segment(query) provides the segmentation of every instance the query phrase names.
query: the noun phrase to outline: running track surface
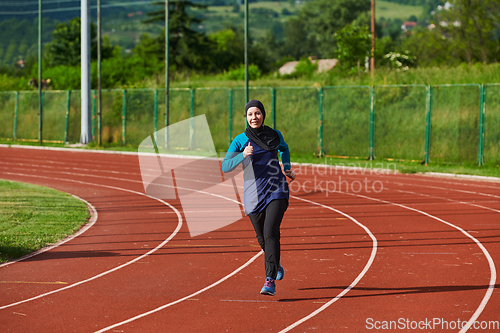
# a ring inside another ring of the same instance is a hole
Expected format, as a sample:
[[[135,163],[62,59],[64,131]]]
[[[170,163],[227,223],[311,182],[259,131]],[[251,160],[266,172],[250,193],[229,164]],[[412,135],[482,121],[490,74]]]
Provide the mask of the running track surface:
[[[295,166],[298,176],[292,187],[290,205],[282,224],[282,263],[286,271],[284,280],[277,282],[277,294],[273,297],[258,294],[265,278],[263,258],[250,223],[246,217],[224,228],[195,237],[190,237],[179,200],[162,201],[145,196],[136,155],[60,150],[1,147],[0,152],[0,178],[42,185],[73,194],[89,202],[97,211],[97,220],[88,230],[67,242],[31,258],[0,267],[0,332],[318,332],[430,332],[464,332],[482,326],[482,332],[499,331],[490,325],[500,321],[500,296],[496,270],[500,265],[500,183],[345,169],[316,169],[312,167]],[[330,190],[336,182],[336,192],[326,192],[327,180]]]

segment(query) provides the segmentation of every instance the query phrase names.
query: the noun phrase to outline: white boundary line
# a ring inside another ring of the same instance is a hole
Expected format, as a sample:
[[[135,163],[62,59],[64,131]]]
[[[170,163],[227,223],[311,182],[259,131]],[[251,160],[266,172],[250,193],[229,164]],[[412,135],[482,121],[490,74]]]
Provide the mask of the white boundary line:
[[[320,313],[338,300],[347,293],[354,287],[355,287],[368,271],[374,261],[376,256],[378,243],[375,237],[368,228],[349,215],[331,207],[312,201],[298,197],[292,196],[293,198],[329,209],[338,213],[346,217],[352,221],[365,230],[372,240],[372,249],[370,257],[367,263],[364,268],[361,272],[351,284],[331,300],[310,314],[306,316],[282,330],[279,333],[287,332]]]
[[[53,244],[14,260],[1,264],[0,263],[0,268],[7,266],[14,263],[22,261],[28,259],[45,252],[53,249],[79,236],[85,232],[89,229],[94,225],[98,218],[98,214],[94,206],[87,201],[75,195],[71,194],[73,197],[86,203],[91,215],[89,222],[88,222],[74,234],[67,237]]]
[[[411,210],[436,220],[449,226],[456,229],[472,240],[482,251],[486,257],[489,265],[490,271],[490,280],[488,288],[480,304],[474,313],[465,326],[463,326],[459,333],[464,333],[471,327],[482,312],[486,306],[492,294],[495,287],[496,281],[496,270],[494,262],[492,258],[487,250],[483,245],[483,244],[463,229],[455,225],[428,213],[414,208],[380,199],[373,198],[362,195],[356,194],[347,193],[345,194],[353,195],[380,202],[386,203],[392,205],[398,206],[406,209]]]
[[[291,196],[292,198],[303,201],[329,209],[338,213],[348,218],[365,230],[372,239],[373,243],[372,251],[369,259],[363,270],[351,284],[332,300],[311,314],[307,317],[303,318],[304,321],[320,312],[340,298],[352,289],[361,279],[366,273],[375,259],[377,248],[377,240],[367,227],[360,223],[352,217],[338,210],[328,206],[312,201],[293,196]],[[144,313],[107,327],[95,332],[96,333],[101,333],[131,322],[157,312],[195,296],[221,283],[237,273],[254,261],[259,256],[263,253],[262,249],[258,254],[253,257],[242,266],[235,271],[212,284],[198,291],[187,296]],[[280,331],[285,332],[300,324],[303,321],[299,321],[287,330]]]
[[[104,328],[94,333],[99,333],[104,332],[131,322],[144,317],[162,310],[166,308],[179,303],[202,293],[207,290],[212,288],[223,282],[236,274],[248,266],[260,256],[264,252],[261,250],[244,264],[234,271],[208,286],[193,293],[177,300],[164,305],[152,310],[136,316],[115,324]]]
[[[293,198],[314,204],[336,212],[348,218],[365,230],[372,239],[373,245],[371,254],[367,263],[362,271],[351,284],[332,300],[308,316],[281,332],[286,332],[296,326],[314,316],[322,311],[339,299],[352,289],[361,279],[367,273],[375,258],[377,250],[377,240],[368,228],[350,216],[340,211],[328,206],[302,198],[291,196]],[[104,332],[116,327],[126,324],[174,305],[199,294],[218,285],[234,275],[249,265],[264,252],[261,251],[253,257],[242,266],[214,283],[196,292],[185,297],[129,319],[95,332]],[[126,266],[153,252],[150,251],[144,255],[128,263],[89,279],[79,282],[67,287],[63,288],[16,303],[11,304],[0,308],[0,310],[4,308],[22,303],[42,297],[90,281]],[[112,186],[102,185],[72,180],[66,180],[75,182],[112,188],[119,189]],[[122,190],[140,194],[146,196],[150,196],[130,190],[122,189]],[[64,179],[53,178],[42,176],[31,176],[60,180]],[[21,175],[27,175],[5,172],[6,174]],[[106,179],[110,177],[95,176]],[[131,181],[129,180],[123,179],[123,181]],[[156,200],[163,201],[155,198]],[[163,246],[163,243],[159,245]]]
[[[63,151],[95,153],[119,154],[128,155],[138,155],[138,152],[120,151],[89,149],[84,149],[60,147],[28,146],[30,145],[16,145],[0,144],[0,147],[5,148],[12,148],[35,149],[48,150]],[[442,178],[462,178],[459,180],[489,181],[500,182],[500,177],[482,176],[460,174],[429,172],[419,173],[417,174],[419,175]],[[365,168],[356,166],[352,167],[348,166],[339,166],[324,164],[302,163],[291,163],[292,165],[303,166],[336,168],[341,169],[371,170],[375,172],[389,172],[392,174],[402,175],[402,174],[391,169],[369,168]],[[193,156],[181,155],[164,155],[167,156],[177,157],[184,158],[182,157],[194,158]],[[143,154],[148,155],[148,153],[140,153]]]
[[[112,269],[99,274],[87,279],[75,283],[71,285],[42,294],[36,296],[28,299],[5,305],[0,307],[0,310],[24,303],[50,295],[61,291],[66,290],[102,277],[134,263],[144,258],[157,251],[171,240],[178,232],[183,224],[180,212],[172,205],[160,199],[149,196],[143,193],[127,189],[107,185],[97,184],[87,182],[65,179],[35,175],[31,175],[15,173],[5,172],[7,174],[31,177],[73,182],[87,185],[103,187],[112,189],[141,195],[158,201],[166,205],[174,211],[178,218],[178,223],[176,228],[170,236],[153,249],[142,255],[134,259]]]
[[[475,242],[485,255],[489,263],[491,275],[490,276],[490,284],[488,289],[479,306],[465,327],[464,327],[458,332],[461,333],[465,332],[470,328],[481,313],[483,311],[493,292],[496,280],[496,269],[493,260],[484,246],[476,239],[461,228],[423,211],[399,204],[379,199],[369,197],[357,194],[353,194],[344,192],[337,192],[362,197],[367,199],[381,202],[397,206],[417,212],[437,220],[454,228],[460,231]],[[351,285],[329,302],[317,310],[293,324],[289,326],[280,332],[286,332],[301,324],[303,322],[311,318],[328,307],[341,297],[356,285],[369,268],[366,265],[365,268],[355,281],[354,285]],[[298,198],[301,200],[307,201],[309,200]],[[376,242],[376,239],[372,238],[372,240]],[[376,251],[375,247],[372,251],[372,255],[374,250]],[[314,203],[322,206],[322,204]],[[222,278],[221,282],[226,278]],[[467,190],[462,192],[468,192]],[[372,259],[371,255],[370,259]]]

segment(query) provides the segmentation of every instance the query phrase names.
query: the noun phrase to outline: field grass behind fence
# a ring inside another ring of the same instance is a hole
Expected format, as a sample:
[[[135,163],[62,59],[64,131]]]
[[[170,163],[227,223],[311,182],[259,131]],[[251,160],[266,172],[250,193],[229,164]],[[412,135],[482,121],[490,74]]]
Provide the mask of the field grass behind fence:
[[[319,120],[318,97],[318,89],[305,87],[292,87],[288,88],[276,88],[276,109],[279,110],[276,114],[276,127],[283,135],[290,148],[294,153],[307,154],[312,154],[317,153],[318,147],[318,128]]]
[[[35,92],[24,91],[19,93],[19,104],[17,122],[17,139],[34,140],[38,140],[39,126],[39,122],[38,113],[39,111],[38,94],[39,93]]]
[[[324,94],[323,119],[324,123],[324,151],[326,155],[367,157],[369,155],[370,97],[370,86],[362,87],[324,87]]]
[[[431,161],[446,162],[460,162],[473,161],[477,160],[478,153],[479,113],[479,85],[445,85],[443,86],[434,86],[432,96],[432,117],[431,140]]]
[[[500,84],[487,84],[484,89],[478,84],[459,85],[357,86],[325,87],[250,87],[249,98],[261,100],[266,108],[266,125],[274,127],[282,132],[293,153],[314,155],[320,153],[328,155],[368,158],[373,148],[375,158],[388,158],[424,161],[426,157],[426,141],[430,139],[430,162],[477,162],[480,155],[480,109],[484,104],[484,162],[500,163]],[[148,136],[167,125],[166,118],[165,89],[112,89],[102,91],[102,109],[101,136],[103,144],[137,146]],[[243,87],[230,89],[223,88],[174,88],[169,91],[169,112],[168,125],[193,117],[205,114],[216,150],[225,151],[234,137],[246,129],[246,120],[244,115],[245,91]],[[43,140],[78,142],[80,138],[81,124],[80,91],[43,91]],[[0,92],[0,138],[14,140],[14,127],[19,140],[38,140],[39,122],[38,92],[34,91]],[[97,140],[98,130],[97,99],[96,92],[92,90],[92,139]],[[483,90],[485,103],[481,104]],[[373,97],[374,103],[373,110],[370,103]],[[429,114],[431,126],[427,126]]]
[[[485,90],[486,94],[485,113],[485,127],[484,158],[486,163],[491,162],[496,164],[500,163],[500,83],[495,85],[487,85]]]
[[[15,112],[16,96],[16,92],[0,92],[0,105],[1,109],[0,114],[0,138],[13,138],[14,128]]]
[[[381,158],[391,158],[415,160],[423,160],[425,149],[426,86],[380,86],[375,89],[376,96],[375,115],[375,156]]]

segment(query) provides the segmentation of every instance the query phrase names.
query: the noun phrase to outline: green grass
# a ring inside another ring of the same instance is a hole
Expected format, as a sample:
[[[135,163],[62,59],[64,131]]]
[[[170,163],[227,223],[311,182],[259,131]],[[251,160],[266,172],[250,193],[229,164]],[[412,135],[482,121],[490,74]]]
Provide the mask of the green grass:
[[[0,262],[5,262],[26,255],[64,238],[69,235],[75,233],[80,227],[86,223],[89,216],[87,205],[83,202],[65,193],[39,186],[15,182],[0,180]]]
[[[406,20],[413,15],[418,17],[422,14],[424,10],[422,6],[417,6],[405,5],[381,0],[377,0],[375,4],[375,12],[376,20],[380,20],[383,16],[386,19],[397,19]]]

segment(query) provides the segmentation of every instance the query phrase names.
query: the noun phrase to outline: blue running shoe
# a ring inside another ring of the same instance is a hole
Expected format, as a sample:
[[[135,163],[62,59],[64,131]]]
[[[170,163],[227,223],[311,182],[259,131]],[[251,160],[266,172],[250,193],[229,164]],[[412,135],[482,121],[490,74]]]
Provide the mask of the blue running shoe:
[[[260,293],[264,295],[269,295],[274,296],[276,292],[275,284],[275,280],[271,278],[267,277],[266,280],[266,281]]]
[[[280,265],[278,269],[277,276],[276,275],[276,280],[282,280],[284,277],[285,272],[283,267]]]

